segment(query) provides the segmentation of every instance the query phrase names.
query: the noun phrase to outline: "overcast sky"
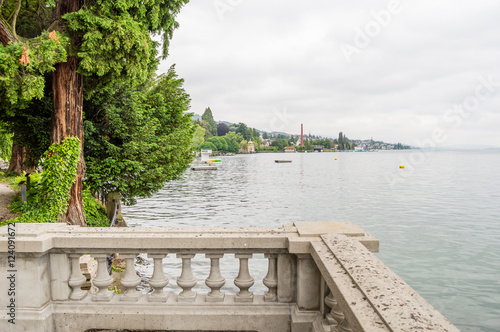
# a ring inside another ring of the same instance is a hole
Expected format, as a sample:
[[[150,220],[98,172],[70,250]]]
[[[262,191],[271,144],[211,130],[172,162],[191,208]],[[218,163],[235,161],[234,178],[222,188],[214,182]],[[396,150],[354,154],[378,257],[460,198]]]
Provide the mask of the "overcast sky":
[[[192,97],[191,112],[202,114],[206,107],[210,107],[216,121],[245,122],[248,126],[267,131],[282,131],[299,135],[301,122],[306,133],[334,137],[341,131],[351,139],[374,139],[393,143],[400,142],[416,146],[450,146],[466,144],[479,144],[500,147],[500,0],[441,0],[347,1],[315,0],[311,1],[281,0],[192,0],[181,11],[178,17],[180,28],[174,32],[168,59],[162,62],[160,71],[165,72],[174,62],[179,76],[185,79],[185,89]]]

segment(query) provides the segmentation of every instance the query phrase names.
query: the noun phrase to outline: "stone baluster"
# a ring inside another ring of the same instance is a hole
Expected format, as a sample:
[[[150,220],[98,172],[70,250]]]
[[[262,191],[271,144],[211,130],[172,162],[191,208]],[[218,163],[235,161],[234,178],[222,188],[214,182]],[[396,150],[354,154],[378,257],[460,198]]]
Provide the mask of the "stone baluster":
[[[263,284],[270,290],[264,294],[265,302],[277,302],[277,287],[278,283],[277,276],[277,254],[265,254],[265,257],[268,258],[268,271],[266,276],[263,280]]]
[[[254,283],[254,279],[250,276],[248,265],[248,259],[252,258],[252,254],[235,254],[235,258],[240,259],[239,273],[233,283],[241,290],[236,294],[235,302],[253,302],[253,293],[248,290]]]
[[[149,282],[150,286],[154,289],[153,293],[149,296],[148,301],[151,302],[166,302],[168,295],[163,289],[167,285],[169,281],[167,277],[166,277],[164,273],[162,261],[168,255],[164,254],[148,254],[148,257],[154,259],[154,271],[152,277]]]
[[[69,258],[71,259],[71,276],[67,284],[73,289],[70,295],[70,300],[80,300],[84,298],[89,292],[81,290],[82,285],[86,282],[86,277],[82,273],[80,267],[80,260],[81,254],[69,254]]]
[[[325,304],[332,310],[326,316],[326,321],[331,327],[331,332],[353,332],[349,325],[347,319],[343,313],[338,302],[333,295],[331,290],[328,295],[325,299]]]
[[[96,254],[95,257],[98,263],[98,267],[97,274],[93,281],[93,285],[98,288],[98,292],[92,295],[92,300],[94,301],[105,302],[110,301],[114,294],[114,292],[108,290],[108,286],[110,286],[113,281],[113,279],[109,274],[107,270],[107,260],[108,254]]]
[[[122,287],[123,285],[126,289],[122,296],[120,298],[121,301],[128,301],[133,302],[138,300],[141,295],[141,293],[135,289],[140,283],[141,280],[137,274],[135,268],[135,262],[136,254],[122,254],[121,258],[125,259],[126,263],[126,269],[124,277],[120,280]]]
[[[210,258],[211,262],[210,274],[205,282],[207,286],[212,290],[207,294],[206,299],[207,302],[223,302],[225,296],[224,292],[220,292],[220,288],[225,284],[225,280],[222,276],[220,272],[220,260],[223,256],[223,254],[206,254],[205,257]]]
[[[337,303],[330,290],[330,292],[325,298],[325,304],[329,309],[330,307],[330,312],[326,314],[326,319],[327,323],[331,326],[331,331],[337,331],[338,323],[336,319],[334,318],[335,312],[334,314],[334,309],[337,304]],[[343,316],[339,318],[343,319]]]
[[[191,260],[196,254],[176,254],[177,258],[182,258],[182,269],[181,276],[178,278],[177,283],[183,290],[178,297],[178,302],[194,302],[196,298],[197,294],[196,292],[191,290],[196,284],[198,280],[194,276],[191,269]]]
[[[340,332],[352,332],[354,331],[350,328],[349,321],[348,323],[347,317],[344,316],[344,319],[339,323],[338,330]]]

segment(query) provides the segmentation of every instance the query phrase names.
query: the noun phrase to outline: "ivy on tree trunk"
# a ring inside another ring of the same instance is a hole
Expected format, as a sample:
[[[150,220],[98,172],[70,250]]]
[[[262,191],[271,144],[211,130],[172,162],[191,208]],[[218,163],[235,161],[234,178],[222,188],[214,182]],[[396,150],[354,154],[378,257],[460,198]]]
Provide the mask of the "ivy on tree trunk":
[[[83,76],[77,73],[78,63],[78,59],[74,57],[69,57],[67,62],[57,64],[53,76],[52,84],[53,88],[53,100],[54,110],[52,114],[52,128],[51,143],[60,143],[66,138],[71,136],[76,137],[83,143]],[[81,144],[80,155],[77,171],[76,181],[73,185],[70,192],[71,196],[69,203],[68,210],[63,220],[70,224],[84,226],[86,225],[83,210],[82,189],[83,191],[83,178],[85,171],[85,162],[83,156],[83,150]]]

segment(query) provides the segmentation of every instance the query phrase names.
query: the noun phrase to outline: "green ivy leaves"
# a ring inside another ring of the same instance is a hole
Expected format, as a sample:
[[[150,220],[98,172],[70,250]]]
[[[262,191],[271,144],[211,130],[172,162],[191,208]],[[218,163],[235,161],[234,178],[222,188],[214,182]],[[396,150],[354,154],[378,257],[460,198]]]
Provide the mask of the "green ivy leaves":
[[[39,181],[34,181],[33,186],[30,190],[29,196],[35,198],[19,208],[18,212],[25,212],[22,216],[14,219],[15,222],[33,223],[34,222],[57,222],[62,215],[66,212],[70,197],[69,192],[76,179],[77,169],[80,152],[80,140],[75,137],[68,137],[60,144],[55,143],[49,147],[48,151],[44,155],[45,160],[42,162],[43,168],[43,172]]]

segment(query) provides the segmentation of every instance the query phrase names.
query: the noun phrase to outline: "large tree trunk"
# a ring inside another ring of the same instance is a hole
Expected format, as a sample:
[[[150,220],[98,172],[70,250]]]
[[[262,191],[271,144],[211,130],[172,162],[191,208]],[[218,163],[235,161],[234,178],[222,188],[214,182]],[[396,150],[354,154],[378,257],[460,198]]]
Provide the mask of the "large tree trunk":
[[[66,214],[63,216],[62,221],[72,225],[86,226],[83,210],[82,190],[83,186],[82,182],[85,171],[85,165],[83,153],[83,76],[77,73],[78,61],[77,57],[68,57],[67,62],[57,64],[55,72],[53,72],[53,98],[54,110],[52,116],[52,128],[51,143],[60,142],[69,136],[74,136],[80,139],[81,144],[80,155],[77,172],[76,181],[69,192],[71,196]],[[73,12],[79,10],[83,4],[83,0],[58,0],[54,12],[54,19],[64,25],[62,17],[65,13]],[[73,39],[72,45],[76,47],[79,43],[79,39]]]
[[[13,141],[12,152],[7,173],[14,172],[20,174],[22,174],[24,170],[28,173],[33,173],[35,168],[31,167],[26,167],[24,164],[26,160],[26,147],[22,147],[18,145],[14,137]]]
[[[76,57],[69,57],[67,62],[57,64],[55,72],[53,74],[53,98],[54,110],[52,116],[52,128],[51,143],[59,143],[67,137],[74,136],[80,139],[81,145],[83,148],[83,77],[76,72],[78,65],[78,61]],[[82,182],[85,171],[85,164],[83,156],[83,150],[81,147],[76,182],[72,187],[70,192],[71,196],[69,203],[68,209],[62,221],[72,225],[86,226],[85,219],[83,213],[82,188],[83,190]]]

